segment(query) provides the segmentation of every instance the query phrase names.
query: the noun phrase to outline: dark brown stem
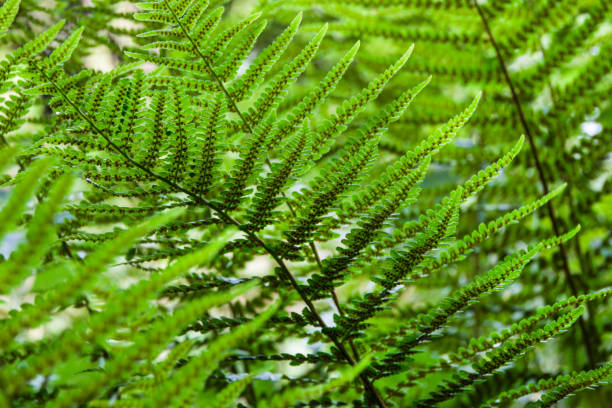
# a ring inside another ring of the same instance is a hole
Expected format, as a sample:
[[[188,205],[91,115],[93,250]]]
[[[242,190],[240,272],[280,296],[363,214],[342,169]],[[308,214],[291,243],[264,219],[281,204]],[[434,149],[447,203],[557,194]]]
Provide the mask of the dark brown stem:
[[[549,189],[533,135],[528,124],[519,99],[508,71],[500,49],[492,33],[487,20],[477,1],[477,0],[472,1],[482,21],[484,28],[495,51],[503,75],[511,93],[513,103],[517,111],[521,125],[528,141],[537,172],[544,194],[548,194]],[[570,271],[567,253],[563,244],[559,244],[559,252],[562,262],[563,271],[567,283],[573,296],[578,296],[579,292]],[[579,325],[581,329],[583,341],[589,362],[591,367],[595,367],[596,363],[595,355],[590,342],[592,336],[587,329],[583,318],[579,318]],[[554,209],[554,208],[549,200],[546,205],[548,215],[552,225],[555,235],[561,235]]]

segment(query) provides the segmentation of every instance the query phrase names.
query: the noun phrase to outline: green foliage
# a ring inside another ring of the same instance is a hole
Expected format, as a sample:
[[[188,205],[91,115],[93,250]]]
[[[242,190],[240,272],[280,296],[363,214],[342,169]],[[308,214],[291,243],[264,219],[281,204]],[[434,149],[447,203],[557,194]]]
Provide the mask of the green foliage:
[[[610,221],[605,212],[609,178],[609,11],[605,1],[547,1],[527,6],[523,2],[316,0],[260,1],[252,13],[246,1],[162,0],[136,4],[102,0],[89,7],[73,0],[51,5],[9,0],[0,8],[0,29],[7,52],[0,66],[3,102],[0,106],[0,164],[5,169],[0,200],[0,243],[5,254],[0,263],[0,406],[100,407],[483,406],[527,405],[550,407],[580,391],[610,382],[608,353]],[[560,403],[596,405],[606,400],[606,387]],[[575,129],[596,121],[604,129],[588,137]],[[538,361],[555,360],[548,368],[530,363],[537,355]],[[99,61],[104,52],[110,56],[107,67]]]

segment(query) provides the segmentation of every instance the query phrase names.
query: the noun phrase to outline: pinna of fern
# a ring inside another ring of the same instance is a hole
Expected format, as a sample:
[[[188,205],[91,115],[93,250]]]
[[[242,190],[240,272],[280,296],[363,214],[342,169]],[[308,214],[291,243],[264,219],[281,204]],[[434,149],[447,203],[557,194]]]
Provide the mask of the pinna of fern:
[[[290,110],[283,103],[324,42],[326,27],[320,28],[290,61],[274,72],[273,66],[296,33],[301,19],[299,14],[271,45],[263,49],[242,75],[237,68],[248,55],[262,29],[256,15],[216,30],[223,10],[206,7],[206,2],[164,1],[144,4],[136,19],[160,28],[142,36],[149,45],[126,55],[158,65],[149,75],[131,65],[102,75],[86,71],[71,76],[62,66],[78,43],[83,31],[78,29],[48,57],[29,57],[25,77],[32,85],[24,95],[50,95],[49,105],[61,118],[20,158],[26,161],[44,153],[60,159],[54,175],[78,169],[89,190],[83,200],[66,208],[74,217],[58,227],[65,243],[87,255],[77,278],[64,291],[85,289],[98,269],[87,267],[90,256],[102,266],[114,255],[106,248],[130,249],[126,262],[156,276],[175,275],[187,269],[182,263],[206,250],[208,241],[217,242],[212,267],[216,274],[199,291],[194,278],[191,299],[178,297],[180,308],[159,321],[150,321],[145,331],[127,334],[132,343],[99,372],[53,397],[51,406],[68,406],[94,400],[99,407],[107,404],[100,389],[109,389],[139,369],[153,380],[126,387],[122,405],[181,405],[196,398],[199,385],[206,380],[223,382],[223,395],[237,395],[251,386],[241,383],[226,389],[227,376],[214,374],[215,366],[233,367],[223,343],[234,346],[259,328],[277,330],[244,347],[247,353],[277,353],[278,343],[289,333],[323,343],[336,364],[353,365],[345,379],[333,381],[334,368],[326,371],[315,386],[301,390],[295,385],[312,377],[289,378],[289,390],[276,397],[262,387],[254,386],[274,406],[287,406],[297,400],[316,404],[319,395],[353,378],[359,378],[358,386],[331,394],[336,402],[361,406],[384,406],[391,401],[427,406],[464,397],[468,387],[494,373],[538,343],[565,332],[582,312],[581,307],[567,311],[541,329],[524,326],[519,339],[511,339],[474,364],[475,374],[453,366],[454,381],[437,383],[438,389],[421,401],[388,390],[412,369],[405,364],[419,351],[436,349],[429,339],[446,330],[460,310],[470,309],[488,293],[515,280],[529,259],[542,247],[559,245],[574,234],[576,230],[508,257],[428,312],[417,313],[414,323],[400,333],[400,341],[379,356],[362,357],[371,350],[380,351],[380,334],[374,327],[392,312],[411,285],[420,286],[431,269],[445,269],[509,223],[529,214],[560,192],[556,191],[474,233],[455,239],[463,204],[499,174],[519,152],[522,140],[507,154],[418,215],[400,235],[389,236],[388,226],[420,199],[426,173],[442,148],[451,142],[476,109],[480,94],[468,107],[385,168],[378,178],[372,170],[380,142],[430,81],[419,81],[360,127],[358,119],[408,61],[412,47],[322,122],[317,118],[358,52],[354,44],[318,83]],[[260,317],[246,316],[230,298],[246,289],[234,280],[245,264],[265,253],[277,266],[274,274],[263,277],[258,298],[282,297],[274,308],[258,299],[249,303],[269,307]],[[156,375],[155,368],[135,368],[133,361],[153,359],[175,336],[199,318],[199,334],[212,337],[200,354],[192,354],[187,341],[170,361],[188,360],[171,375]],[[48,354],[32,355],[28,365],[14,374],[25,380],[52,368],[51,362],[68,352],[55,346]],[[90,319],[96,330],[76,329],[89,341],[99,341],[110,334],[103,324],[115,308],[107,308]],[[207,326],[202,311],[216,302],[228,303],[235,316]],[[348,231],[339,249],[323,259],[317,246],[331,240],[341,227]],[[332,300],[333,325],[322,317],[320,299]],[[342,291],[346,285],[369,281],[367,288],[355,296]],[[170,210],[172,222],[164,216],[140,223],[162,209]],[[150,386],[163,391],[154,398],[140,391]],[[118,302],[133,302],[145,296],[120,295]],[[290,315],[282,313],[280,305],[301,306]],[[167,281],[150,280],[160,284],[146,293],[153,297]],[[20,395],[21,389],[9,388],[9,397]],[[311,354],[308,360],[320,363],[329,362]],[[238,228],[239,234],[223,234],[230,227]],[[380,250],[381,260],[372,256],[372,247]],[[67,336],[72,351],[81,347]],[[31,322],[42,314],[32,311]],[[220,336],[217,329],[231,329]]]

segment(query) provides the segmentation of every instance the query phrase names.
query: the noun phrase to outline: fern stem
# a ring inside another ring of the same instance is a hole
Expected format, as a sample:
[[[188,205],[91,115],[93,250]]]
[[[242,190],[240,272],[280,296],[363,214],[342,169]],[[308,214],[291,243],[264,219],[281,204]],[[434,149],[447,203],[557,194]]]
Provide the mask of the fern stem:
[[[527,138],[538,175],[544,194],[548,194],[549,189],[539,157],[538,152],[533,135],[528,124],[519,99],[499,47],[493,35],[486,18],[477,0],[472,1],[480,17],[488,37],[494,49],[505,80],[508,86],[523,129]],[[590,367],[594,368],[596,364],[595,352],[592,347],[590,339],[594,338],[587,328],[583,318],[579,317],[579,323],[582,333],[582,339],[584,344]],[[579,296],[579,292],[571,274],[569,266],[568,257],[563,242],[559,246],[559,252],[561,257],[565,278],[573,296]],[[550,201],[546,205],[548,215],[552,225],[555,235],[560,236],[560,231],[554,209]]]
[[[580,276],[584,276],[585,271],[591,278],[593,274],[592,264],[588,264],[582,252],[579,240],[574,240],[574,250],[578,258],[581,271]],[[574,200],[572,192],[572,188],[575,180],[570,173],[568,176],[568,186],[567,190],[568,200],[568,204],[570,211],[570,218],[574,224],[579,224],[579,220],[574,209]],[[592,319],[595,315],[593,305],[588,301],[585,306],[588,312],[589,320],[586,324],[589,331],[595,331],[594,323]],[[547,83],[553,107],[558,103],[558,95],[549,78]],[[568,130],[563,126],[559,124],[557,129],[564,139],[568,139]],[[589,340],[594,342],[595,352],[601,344],[600,340],[596,337],[590,337]],[[544,60],[548,57],[541,41],[539,44]],[[585,293],[589,293],[589,289],[584,281],[581,280],[582,288]],[[591,368],[595,367],[590,357]],[[579,325],[583,323],[582,316],[579,321]]]
[[[232,108],[238,115],[251,134],[254,129],[238,107],[236,102],[231,96],[220,77],[216,74],[211,63],[203,54],[193,39],[183,25],[172,7],[164,0],[164,4],[171,13],[175,21],[191,44],[193,49],[205,64],[210,74],[226,97]],[[242,227],[238,221],[234,220],[234,224],[258,242],[274,259],[281,268],[293,286],[323,329],[327,327],[309,298],[301,289],[294,277],[284,263],[282,259],[257,236]],[[380,395],[365,373],[362,372],[359,376],[364,384],[365,389],[373,398],[379,407],[384,407],[386,406]],[[331,334],[326,334],[339,350],[345,359],[353,366],[357,363],[350,355],[342,343]],[[229,219],[233,219],[223,211],[212,208]],[[316,253],[316,247],[311,243],[314,252]],[[267,164],[271,164],[269,158],[266,158]],[[337,302],[337,295],[334,300]],[[354,352],[355,350],[354,345],[352,345]]]
[[[253,129],[240,110],[221,79],[214,70],[213,67],[208,58],[205,57],[189,33],[185,28],[172,7],[168,4],[167,0],[163,0],[166,7],[170,12],[185,36],[190,42],[194,51],[197,53],[200,58],[205,64],[209,73],[217,83],[220,89],[224,94],[231,105],[233,110],[237,113],[243,123],[247,126],[249,133],[253,133]]]

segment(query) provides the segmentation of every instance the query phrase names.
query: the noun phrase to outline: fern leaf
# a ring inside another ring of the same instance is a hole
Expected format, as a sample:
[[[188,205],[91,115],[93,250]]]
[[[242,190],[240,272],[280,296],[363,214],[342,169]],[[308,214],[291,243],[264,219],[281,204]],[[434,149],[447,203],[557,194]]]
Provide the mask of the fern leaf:
[[[0,37],[3,37],[12,23],[19,9],[20,4],[20,0],[7,0],[0,9]]]
[[[188,102],[183,90],[177,87],[171,88],[171,104],[167,105],[169,109],[168,113],[172,115],[174,119],[171,128],[174,140],[171,140],[168,150],[172,156],[172,161],[167,171],[170,179],[176,182],[182,178],[186,168],[188,157],[188,136],[191,132],[191,128],[188,124],[191,119],[187,105]]]
[[[46,48],[55,38],[66,22],[63,20],[56,23],[56,24],[39,35],[31,41],[26,44],[20,49],[17,51],[18,55],[26,57],[38,54]]]
[[[169,317],[152,325],[148,332],[139,334],[134,338],[133,345],[126,349],[105,366],[105,372],[100,376],[95,377],[78,389],[66,391],[49,405],[54,408],[71,406],[75,401],[84,401],[98,394],[101,388],[113,381],[117,380],[129,374],[134,368],[133,362],[142,358],[153,359],[169,340],[188,324],[194,320],[209,308],[225,303],[252,288],[254,284],[245,284],[233,288],[228,292],[216,294],[195,300],[176,311]]]
[[[300,12],[292,21],[282,34],[277,37],[272,44],[261,51],[249,66],[243,76],[239,77],[230,87],[228,92],[234,100],[240,101],[250,96],[252,90],[260,85],[264,77],[284,52],[298,30],[302,17]]]
[[[164,384],[159,393],[148,401],[146,406],[151,407],[163,406],[178,407],[189,405],[201,384],[209,376],[219,363],[227,354],[229,349],[252,336],[270,317],[274,315],[281,305],[282,301],[278,301],[269,307],[254,319],[209,344],[205,352],[194,358],[177,372],[172,378]]]
[[[225,131],[226,100],[223,94],[217,93],[213,103],[206,110],[203,133],[200,137],[201,141],[201,155],[198,163],[192,163],[192,172],[198,175],[194,182],[196,191],[201,195],[206,195],[212,186],[213,180],[217,177],[216,169],[220,162],[219,154],[222,150],[222,142]]]
[[[429,334],[443,325],[448,319],[448,318],[467,306],[484,294],[500,289],[505,286],[518,277],[525,266],[537,253],[539,250],[558,245],[570,239],[581,229],[578,227],[563,236],[543,241],[524,252],[512,255],[508,257],[501,263],[489,271],[484,277],[473,282],[465,286],[455,294],[444,301],[443,304],[428,313],[417,318],[420,325],[419,329],[422,333]]]
[[[308,401],[318,397],[331,390],[355,379],[362,372],[367,368],[371,360],[370,356],[365,356],[354,366],[343,372],[336,378],[324,384],[303,388],[297,387],[291,388],[277,396],[273,397],[270,401],[263,404],[262,408],[287,408],[292,406],[298,401]]]
[[[71,56],[77,47],[81,39],[84,29],[84,27],[80,27],[71,33],[69,37],[56,48],[49,56],[45,61],[45,65],[50,67],[54,67],[68,60]]]
[[[325,25],[302,50],[284,69],[271,80],[271,83],[253,105],[253,108],[249,109],[247,117],[251,123],[257,123],[270,112],[276,108],[281,100],[287,92],[288,87],[296,81],[298,77],[305,69],[307,65],[315,55],[327,31],[327,26]]]
[[[23,210],[34,194],[40,180],[45,173],[50,169],[52,162],[50,159],[40,159],[35,162],[28,171],[20,174],[15,181],[16,185],[10,197],[3,207],[0,213],[0,219],[2,219],[2,223],[0,223],[0,237],[4,236],[6,232],[11,230],[14,226],[23,212]],[[9,151],[5,151],[3,147],[3,153],[8,155]]]
[[[359,227],[351,230],[343,241],[344,247],[340,248],[337,256],[325,259],[321,272],[325,276],[314,275],[308,282],[310,287],[316,288],[315,297],[324,293],[323,289],[327,288],[329,290],[333,288],[333,281],[342,278],[341,272],[350,266],[354,259],[375,239],[383,225],[391,216],[403,206],[408,206],[415,201],[420,191],[416,186],[421,183],[426,173],[429,164],[426,160],[423,165],[411,172],[390,189],[380,200],[380,204],[366,213],[359,223]]]
[[[422,408],[443,402],[452,398],[467,386],[470,385],[483,376],[488,374],[499,368],[509,361],[519,356],[527,349],[538,343],[567,331],[580,316],[583,312],[583,308],[581,307],[562,316],[555,321],[530,336],[524,336],[509,344],[506,344],[490,352],[487,356],[472,366],[475,372],[463,372],[455,377],[445,385],[440,387],[425,400],[417,401],[416,407]]]
[[[271,172],[262,181],[258,186],[251,205],[249,209],[249,223],[248,227],[253,231],[258,231],[273,222],[273,211],[281,202],[280,194],[290,182],[295,174],[300,174],[310,151],[311,138],[306,124],[302,129],[288,144],[282,163],[272,164]]]
[[[50,242],[54,239],[55,235],[54,217],[65,196],[69,193],[73,181],[71,177],[65,176],[57,180],[50,191],[45,202],[37,206],[26,235],[27,242],[20,245],[15,252],[13,252],[8,260],[0,265],[0,293],[6,293],[13,286],[21,281],[41,260],[48,249]]]
[[[249,135],[247,142],[244,148],[239,161],[231,172],[231,175],[226,188],[223,201],[226,209],[233,210],[237,208],[242,198],[249,192],[244,190],[249,184],[250,180],[255,176],[265,160],[265,156],[270,137],[274,132],[276,124],[276,118],[274,114],[271,114],[258,125],[254,130],[253,135]]]
[[[301,212],[295,223],[286,234],[287,240],[285,248],[285,252],[295,251],[299,245],[312,239],[312,236],[323,216],[328,213],[338,200],[340,195],[346,191],[351,185],[357,181],[360,176],[367,168],[375,156],[377,151],[377,140],[371,140],[364,145],[354,156],[339,166],[339,171],[325,175],[332,180],[316,193],[314,198]]]
[[[357,114],[361,112],[368,103],[376,98],[382,91],[387,82],[400,70],[407,61],[414,49],[413,44],[398,60],[395,64],[390,67],[368,84],[367,88],[363,89],[360,94],[343,103],[343,105],[337,109],[335,115],[328,121],[323,126],[318,132],[313,146],[328,146],[336,137],[347,128],[347,124],[355,118]],[[315,160],[322,155],[324,151],[313,150]]]
[[[609,383],[612,378],[612,364],[609,363],[600,368],[578,373],[578,374],[569,378],[556,388],[546,393],[535,405],[537,408],[549,408],[555,406],[558,402],[563,400],[572,395],[577,391],[588,388],[592,388]]]
[[[313,112],[320,103],[335,89],[337,84],[341,79],[352,62],[359,48],[360,44],[358,41],[329,72],[316,88],[307,95],[293,110],[289,112],[286,118],[281,122],[273,140],[274,144],[280,143],[289,135],[304,121],[307,116]]]
[[[538,402],[531,404],[539,407],[554,406],[555,403],[574,393],[582,388],[591,387],[601,384],[609,380],[609,376],[612,371],[612,364],[608,363],[602,367],[596,369],[559,376],[548,379],[542,379],[511,390],[502,392],[494,399],[487,401],[482,408],[491,408],[500,406],[518,399],[527,395],[539,393],[540,394],[548,390],[554,390],[543,395]]]
[[[70,297],[90,284],[118,253],[122,252],[137,239],[149,231],[163,224],[176,217],[183,210],[174,209],[160,215],[140,225],[125,231],[117,236],[114,240],[106,242],[96,251],[86,258],[85,262],[78,268],[75,274],[43,299],[37,307],[24,310],[6,326],[6,330],[0,334],[0,344],[10,340],[24,327],[30,327],[39,322],[55,307],[66,302]],[[65,191],[60,190],[65,195]],[[59,205],[59,201],[54,204]]]
[[[248,376],[243,378],[232,383],[216,394],[212,402],[211,400],[209,407],[213,408],[226,408],[240,396],[244,390],[253,380],[253,375]]]
[[[539,323],[555,315],[568,312],[571,309],[583,305],[588,302],[604,298],[610,295],[612,291],[608,289],[589,294],[571,298],[557,302],[555,304],[538,309],[534,315],[520,320],[509,328],[499,332],[494,332],[486,337],[472,338],[468,346],[459,348],[456,353],[450,354],[448,358],[452,363],[457,363],[465,361],[473,357],[478,353],[494,348],[497,344],[505,342],[512,337],[523,333],[527,333],[531,330]]]
[[[206,47],[200,52],[205,59],[219,63],[218,59],[222,56],[222,50],[226,48],[229,42],[236,36],[245,30],[260,17],[261,13],[254,13],[237,24],[234,25],[228,29],[218,34],[215,38],[208,42]],[[205,44],[201,41],[204,37],[201,34],[195,37],[195,42],[198,49],[202,49]]]
[[[420,273],[424,276],[441,267],[455,261],[463,259],[464,256],[471,252],[472,248],[481,243],[495,233],[508,225],[521,219],[532,213],[537,209],[559,194],[564,190],[566,185],[562,185],[557,188],[545,196],[529,204],[504,215],[486,224],[481,224],[470,234],[463,237],[459,240],[450,248],[440,253],[439,259],[432,259],[425,263]],[[414,275],[410,277],[414,279],[418,276]]]
[[[132,58],[138,59],[161,66],[163,66],[179,70],[192,74],[201,75],[209,75],[210,72],[206,64],[201,62],[169,57],[155,55],[142,52],[125,51],[125,55]]]
[[[223,81],[229,81],[233,79],[241,65],[250,54],[258,38],[266,27],[267,22],[263,21],[251,29],[247,30],[236,37],[233,41],[236,44],[232,47],[232,51],[224,55],[224,62],[217,70],[216,75]]]
[[[385,129],[403,113],[414,99],[424,88],[429,83],[430,77],[420,84],[404,93],[387,108],[383,112],[379,117],[374,118],[366,129],[360,130],[360,134],[356,141],[351,145],[351,149],[346,153],[351,154],[353,148],[358,146],[358,140],[367,140],[373,137],[382,135],[381,132]],[[331,229],[338,227],[347,220],[352,218],[371,205],[384,193],[384,189],[388,188],[392,181],[388,181],[385,185],[380,185],[378,189],[371,185],[365,188],[365,191],[359,193],[354,197],[349,205],[345,206],[339,211],[334,219],[330,220],[329,227]],[[385,172],[383,179],[388,175]],[[404,174],[409,174],[409,170]],[[380,184],[380,180],[376,183]]]

